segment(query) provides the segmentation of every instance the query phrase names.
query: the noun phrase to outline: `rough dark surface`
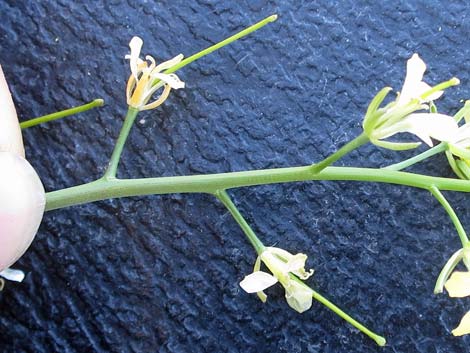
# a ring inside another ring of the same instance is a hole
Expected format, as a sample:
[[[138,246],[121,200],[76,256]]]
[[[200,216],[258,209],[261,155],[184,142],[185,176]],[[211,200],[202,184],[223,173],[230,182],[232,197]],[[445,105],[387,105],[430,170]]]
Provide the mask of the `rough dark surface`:
[[[238,283],[251,269],[256,256],[228,212],[208,195],[175,195],[111,200],[47,213],[33,246],[15,266],[28,272],[24,284],[9,283],[0,296],[0,352],[457,352],[467,352],[470,338],[454,338],[450,332],[470,306],[470,301],[432,295],[434,282],[445,261],[459,246],[458,238],[443,210],[427,192],[399,186],[346,182],[312,182],[239,189],[230,193],[265,243],[310,254],[308,265],[317,270],[309,284],[388,339],[388,345],[382,349],[318,303],[301,316],[288,308],[280,287],[270,289],[266,305],[241,290]],[[123,177],[194,174],[301,165],[320,160],[359,133],[362,115],[374,94],[385,85],[400,89],[406,60],[417,51],[429,65],[428,81],[433,83],[458,75],[463,84],[446,95],[439,109],[455,113],[461,100],[470,98],[470,27],[466,2],[390,1],[383,2],[277,1],[39,1],[1,0],[0,5],[0,60],[11,87],[21,121],[101,97],[107,106],[86,114],[24,131],[27,154],[49,191],[90,181],[103,173],[125,113],[124,86],[130,71],[124,58],[132,35],[144,38],[144,52],[163,60],[182,52],[187,56],[271,14],[279,13],[279,20],[255,34],[183,69],[179,75],[188,88],[174,92],[162,108],[141,115],[127,144],[119,173]],[[366,146],[341,161],[339,165],[383,166],[411,155]],[[413,170],[437,175],[452,176],[444,157],[436,157]],[[469,225],[470,208],[467,194],[448,194],[464,223]]]

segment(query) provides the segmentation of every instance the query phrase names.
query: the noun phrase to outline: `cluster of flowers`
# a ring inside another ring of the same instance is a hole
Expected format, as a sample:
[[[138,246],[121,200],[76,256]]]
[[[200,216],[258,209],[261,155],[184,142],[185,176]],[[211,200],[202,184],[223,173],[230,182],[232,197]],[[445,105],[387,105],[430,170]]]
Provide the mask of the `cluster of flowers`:
[[[383,107],[379,107],[392,88],[387,87],[381,90],[372,101],[368,109],[363,122],[364,131],[372,143],[378,146],[395,150],[403,150],[418,147],[421,143],[413,142],[392,142],[382,140],[398,133],[408,132],[417,136],[429,146],[433,146],[432,138],[446,143],[446,154],[450,165],[456,174],[463,179],[470,179],[470,105],[469,101],[455,116],[438,113],[433,101],[439,98],[443,93],[443,89],[459,84],[459,80],[455,78],[432,87],[423,81],[423,77],[426,70],[425,62],[415,53],[407,62],[407,72],[402,89],[395,100]],[[464,118],[465,122],[461,127],[458,123]]]
[[[374,97],[367,110],[363,123],[364,132],[372,143],[378,146],[394,150],[404,150],[418,147],[420,142],[392,142],[383,140],[399,133],[410,133],[418,137],[429,146],[433,146],[432,138],[447,143],[447,154],[450,164],[460,178],[470,177],[470,125],[467,120],[467,115],[470,111],[470,105],[466,104],[464,108],[454,116],[438,113],[433,102],[443,94],[443,89],[459,84],[459,79],[455,78],[433,87],[422,81],[427,66],[418,55],[414,54],[407,62],[407,71],[402,90],[392,102],[380,107],[391,89],[387,87],[383,89]],[[254,272],[245,278],[240,284],[243,289],[250,294],[256,292],[262,301],[266,301],[266,295],[262,291],[278,282],[282,284],[286,292],[286,298],[289,305],[299,313],[309,309],[312,304],[312,290],[298,279],[306,280],[313,272],[304,271],[306,255],[302,254],[293,255],[281,249],[275,248],[267,248],[258,258],[255,264]],[[448,261],[453,265],[446,265],[444,278],[445,286],[451,297],[470,296],[470,272],[456,272],[448,279],[449,275],[459,261],[463,259],[470,270],[470,249],[462,249]],[[461,335],[470,333],[470,311],[463,318],[459,326],[451,332],[455,335]],[[260,271],[261,260],[274,275]],[[466,121],[465,125],[459,127],[458,123],[464,117]]]
[[[415,135],[431,147],[434,139],[446,143],[449,162],[459,178],[470,178],[470,127],[466,115],[470,110],[470,103],[455,116],[438,113],[433,102],[442,95],[444,89],[460,82],[455,78],[433,87],[422,81],[427,66],[415,53],[407,63],[407,74],[401,91],[393,101],[381,107],[391,88],[387,87],[380,91],[370,103],[363,122],[364,132],[372,143],[388,149],[401,150],[418,147],[418,142],[391,142],[384,139],[399,133],[407,132]],[[40,224],[45,208],[45,193],[39,177],[25,158],[21,132],[12,98],[0,66],[0,106],[2,110],[0,117],[0,206],[0,276],[7,279],[21,281],[24,276],[22,272],[8,268],[26,251],[32,241]],[[301,313],[311,308],[313,291],[303,282],[313,274],[313,270],[305,271],[307,255],[300,253],[294,255],[280,248],[268,247],[258,256],[254,266],[254,271],[239,284],[247,293],[256,293],[264,303],[267,297],[263,290],[279,282],[284,288],[288,306]],[[149,56],[139,59],[143,41],[135,36],[129,43],[131,53],[125,57],[130,60],[131,74],[128,81],[126,92],[128,106],[138,110],[154,109],[164,102],[172,89],[184,88],[184,83],[174,74],[164,72],[183,61],[182,54],[157,66],[154,58]],[[444,286],[452,297],[470,296],[470,249],[460,249],[449,261],[440,277],[442,285],[437,287],[436,292],[442,292]],[[453,332],[454,336],[470,333],[470,311],[463,318],[459,326]],[[452,272],[460,261],[464,262],[469,272]],[[262,262],[273,275],[260,270]],[[155,101],[148,102],[162,89]],[[463,117],[466,123],[458,126]],[[4,284],[0,277],[0,290]]]

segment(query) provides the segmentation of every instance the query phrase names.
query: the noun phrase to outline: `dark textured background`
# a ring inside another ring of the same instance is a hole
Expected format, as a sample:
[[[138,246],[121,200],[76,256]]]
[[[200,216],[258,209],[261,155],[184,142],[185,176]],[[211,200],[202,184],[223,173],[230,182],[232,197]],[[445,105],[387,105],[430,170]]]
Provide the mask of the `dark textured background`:
[[[459,246],[456,234],[438,203],[426,192],[398,186],[345,182],[314,182],[241,189],[230,192],[265,243],[310,254],[308,265],[316,269],[312,285],[365,324],[388,338],[388,346],[380,350],[374,343],[317,303],[302,316],[287,308],[281,287],[271,288],[267,305],[242,291],[237,283],[251,271],[255,256],[237,226],[221,205],[207,195],[175,195],[112,200],[47,213],[33,246],[15,266],[28,272],[24,284],[9,284],[0,295],[0,351],[5,352],[467,352],[470,338],[453,338],[450,331],[470,307],[469,300],[453,300],[432,294],[434,282],[444,262]],[[381,3],[358,1],[214,1],[32,1],[0,0],[0,60],[10,84],[21,120],[51,112],[101,97],[107,102],[105,108],[25,131],[27,154],[49,191],[89,181],[102,175],[125,112],[124,86],[130,71],[124,58],[132,35],[142,36],[145,42],[143,52],[165,60],[179,53],[189,55],[275,12],[280,15],[279,20],[253,35],[183,69],[179,74],[188,87],[173,93],[162,108],[143,115],[130,136],[118,175],[125,177],[192,174],[299,165],[320,160],[360,132],[361,117],[370,99],[383,86],[401,87],[406,59],[418,51],[429,66],[428,82],[435,83],[457,74],[463,82],[440,102],[441,111],[456,112],[460,100],[470,98],[470,29],[467,2],[389,1]],[[382,166],[411,155],[365,146],[338,164]],[[413,170],[450,176],[450,171],[442,155]],[[467,226],[470,214],[467,194],[448,195]]]

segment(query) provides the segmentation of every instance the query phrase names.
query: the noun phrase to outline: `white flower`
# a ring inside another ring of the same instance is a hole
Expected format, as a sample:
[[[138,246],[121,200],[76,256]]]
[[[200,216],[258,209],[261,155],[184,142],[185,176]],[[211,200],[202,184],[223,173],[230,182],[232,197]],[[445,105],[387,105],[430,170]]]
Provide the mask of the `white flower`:
[[[369,137],[371,142],[381,147],[397,150],[416,148],[421,143],[411,142],[392,142],[382,140],[398,133],[410,133],[415,135],[432,147],[432,138],[442,141],[447,141],[455,136],[458,130],[458,125],[454,118],[444,114],[432,113],[416,113],[416,111],[430,109],[426,103],[438,98],[442,95],[443,91],[437,88],[446,88],[460,83],[456,77],[433,88],[423,81],[423,76],[427,66],[416,53],[407,61],[407,72],[402,89],[396,100],[381,108],[381,104],[392,88],[387,87],[381,90],[374,98],[370,104],[364,119],[363,126],[365,134]]]
[[[306,255],[301,253],[294,255],[282,249],[273,247],[268,247],[256,260],[253,273],[247,276],[240,282],[240,286],[248,293],[257,293],[260,299],[265,302],[267,297],[263,290],[279,282],[285,288],[287,303],[295,310],[301,313],[309,309],[312,304],[312,290],[296,278],[294,276],[304,280],[308,278],[313,274],[313,270],[305,271],[305,263],[307,259]],[[259,270],[262,261],[272,273],[273,275]]]
[[[140,53],[143,43],[142,39],[138,37],[133,37],[129,44],[131,51],[130,55],[126,55],[125,59],[129,59],[130,63],[131,74],[128,81],[126,92],[128,105],[139,110],[143,110],[154,109],[163,103],[167,98],[172,88],[175,89],[184,88],[184,82],[180,81],[178,77],[174,74],[166,74],[161,72],[179,63],[183,58],[182,53],[172,59],[157,65],[154,58],[148,55],[144,60],[140,59]],[[163,85],[163,91],[155,101],[148,103],[154,93],[159,90]]]
[[[12,99],[2,71],[0,66],[0,174],[0,276],[9,279],[22,279],[18,272],[6,269],[22,256],[33,240],[43,216],[45,205],[45,191],[38,176],[33,168],[24,157],[24,152],[20,129]]]
[[[433,145],[431,138],[441,141],[447,141],[453,138],[458,131],[458,126],[453,117],[444,114],[434,113],[413,113],[394,124],[386,128],[378,129],[371,134],[371,139],[378,140],[384,139],[399,133],[407,132],[415,135],[425,142],[428,146],[432,147]]]
[[[404,105],[415,99],[422,100],[421,97],[425,92],[430,90],[432,87],[423,81],[423,77],[426,70],[426,65],[416,52],[407,62],[406,77],[401,91],[397,100],[397,106]],[[430,101],[438,99],[443,93],[443,91],[437,91],[425,99],[424,101]]]
[[[448,143],[448,147],[451,153],[465,160],[470,161],[470,124],[467,123],[458,128],[458,129],[453,135],[453,136],[446,140],[443,140]]]

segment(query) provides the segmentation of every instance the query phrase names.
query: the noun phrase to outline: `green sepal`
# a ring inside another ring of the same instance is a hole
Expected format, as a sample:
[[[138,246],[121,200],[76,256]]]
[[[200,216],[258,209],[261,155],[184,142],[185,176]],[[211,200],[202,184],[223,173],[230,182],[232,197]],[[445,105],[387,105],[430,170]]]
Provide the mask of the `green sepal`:
[[[461,179],[465,180],[466,178],[458,166],[456,162],[456,160],[453,155],[448,149],[445,153],[448,160],[449,164],[456,175]]]
[[[438,294],[443,292],[443,290],[445,283],[449,277],[451,273],[457,265],[463,258],[464,254],[464,249],[460,249],[452,255],[447,262],[441,271],[436,282],[436,284],[434,290],[434,294]]]
[[[385,87],[377,93],[375,97],[374,97],[369,105],[363,121],[363,128],[365,132],[369,135],[375,123],[381,115],[376,113],[384,99],[392,89],[391,87]]]
[[[460,159],[456,159],[455,161],[459,169],[465,177],[461,179],[463,179],[470,180],[470,167],[466,161]]]
[[[419,142],[393,142],[374,139],[375,140],[371,140],[371,143],[380,147],[396,151],[400,151],[412,149],[416,148],[422,144]]]
[[[386,113],[382,115],[375,126],[376,130],[378,130],[383,127],[387,127],[391,126],[401,120],[402,120],[409,115],[419,110],[427,109],[428,107],[419,103],[417,99],[411,101],[411,102],[404,106],[400,106],[390,110]]]
[[[454,116],[455,121],[458,123],[460,122],[462,118],[464,118],[466,123],[468,123],[470,120],[470,101],[468,100],[466,101],[465,101],[464,105]]]
[[[455,155],[464,159],[470,160],[470,150],[468,150],[464,148],[459,147],[456,145],[449,143],[448,146],[450,152]]]

